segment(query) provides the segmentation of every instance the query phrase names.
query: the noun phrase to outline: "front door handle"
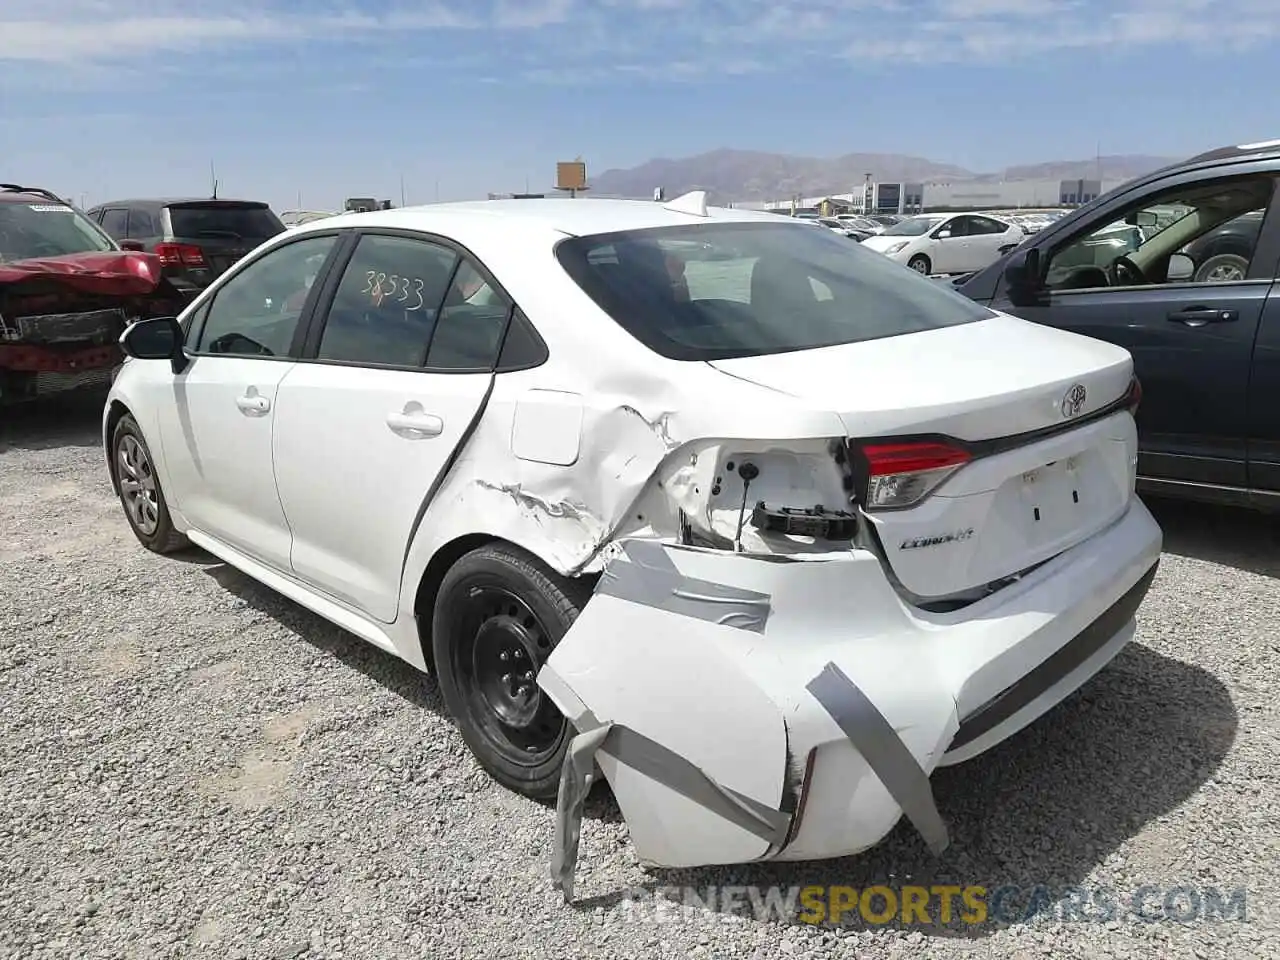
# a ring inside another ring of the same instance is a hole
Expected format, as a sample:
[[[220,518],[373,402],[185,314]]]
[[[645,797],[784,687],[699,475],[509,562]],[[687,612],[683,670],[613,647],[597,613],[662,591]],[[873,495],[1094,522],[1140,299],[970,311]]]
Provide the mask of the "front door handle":
[[[1194,307],[1183,310],[1172,312],[1168,315],[1168,320],[1172,322],[1179,322],[1190,327],[1199,327],[1211,323],[1231,322],[1237,319],[1237,311],[1202,307]]]
[[[271,405],[268,398],[251,392],[236,399],[237,405],[242,412],[250,416],[257,416],[262,415],[269,411]]]
[[[407,439],[422,439],[438,436],[444,431],[442,418],[425,412],[419,403],[409,403],[403,410],[390,413],[386,419],[387,426],[395,433]]]

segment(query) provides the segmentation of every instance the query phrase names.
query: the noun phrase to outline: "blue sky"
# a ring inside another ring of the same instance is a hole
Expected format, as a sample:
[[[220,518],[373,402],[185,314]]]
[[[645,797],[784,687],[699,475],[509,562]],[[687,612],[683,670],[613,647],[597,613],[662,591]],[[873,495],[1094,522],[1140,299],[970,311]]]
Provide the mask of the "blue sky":
[[[558,159],[584,158],[590,172],[725,147],[825,156],[855,151],[909,153],[987,171],[1018,163],[1124,153],[1186,155],[1212,146],[1280,137],[1280,120],[1269,94],[1280,58],[1280,0],[440,0],[212,0],[0,0],[0,180],[36,183],[93,203],[115,196],[204,193],[213,160],[224,195],[254,196],[285,208],[333,209],[346,196],[371,195],[399,200],[402,175],[409,202],[484,196],[485,192],[548,188]]]

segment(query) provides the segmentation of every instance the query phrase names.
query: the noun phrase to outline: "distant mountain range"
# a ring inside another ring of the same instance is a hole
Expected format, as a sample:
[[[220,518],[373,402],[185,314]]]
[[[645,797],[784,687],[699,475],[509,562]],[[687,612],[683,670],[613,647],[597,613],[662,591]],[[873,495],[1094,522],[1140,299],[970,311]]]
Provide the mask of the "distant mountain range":
[[[794,195],[811,196],[848,193],[860,189],[867,172],[878,182],[980,181],[1097,178],[1100,169],[1103,180],[1128,180],[1175,161],[1170,158],[1139,155],[1106,156],[1085,160],[1049,162],[1010,167],[1002,171],[984,174],[910,155],[854,153],[834,158],[818,158],[728,149],[722,149],[683,159],[656,158],[632,169],[611,169],[590,178],[594,194],[646,198],[660,185],[669,198],[694,189],[706,190],[715,202],[783,199]]]

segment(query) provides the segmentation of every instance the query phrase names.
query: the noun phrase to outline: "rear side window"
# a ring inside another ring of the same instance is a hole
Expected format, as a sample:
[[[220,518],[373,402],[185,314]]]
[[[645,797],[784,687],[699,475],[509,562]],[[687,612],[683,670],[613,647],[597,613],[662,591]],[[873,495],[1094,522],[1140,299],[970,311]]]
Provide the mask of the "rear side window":
[[[708,360],[788,352],[920,332],[990,318],[991,312],[973,301],[831,231],[793,223],[723,222],[683,227],[669,227],[569,238],[557,245],[556,254],[563,267],[604,312],[647,347],[672,360]]]
[[[343,274],[324,323],[316,359],[341,362],[421,368],[459,257],[452,250],[429,241],[397,236],[363,235]]]
[[[198,203],[174,204],[168,207],[170,225],[173,237],[180,239],[219,239],[262,241],[285,231],[284,223],[264,204],[256,204],[211,201]]]

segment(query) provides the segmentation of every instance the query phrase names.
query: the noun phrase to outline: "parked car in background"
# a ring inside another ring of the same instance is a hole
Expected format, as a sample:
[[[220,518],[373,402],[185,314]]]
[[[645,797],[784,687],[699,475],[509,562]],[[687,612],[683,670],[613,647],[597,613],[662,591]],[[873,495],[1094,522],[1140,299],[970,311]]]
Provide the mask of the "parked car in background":
[[[81,388],[105,388],[123,357],[117,341],[131,320],[175,312],[183,301],[163,279],[156,257],[124,251],[75,207],[48,190],[0,183],[0,405],[34,399],[54,393]]]
[[[1046,228],[1004,260],[956,283],[956,288],[975,300],[1038,322],[1116,343],[1132,353],[1145,396],[1138,416],[1140,489],[1150,493],[1269,509],[1280,509],[1280,205],[1280,144],[1280,140],[1211,151],[1133,181],[1101,197]]]
[[[841,214],[835,218],[862,232],[874,235],[881,233],[887,225],[872,218],[855,214]]]
[[[910,218],[863,242],[862,246],[881,253],[924,274],[951,274],[978,270],[990,264],[1025,239],[1023,231],[1013,223],[987,215],[967,214],[922,214]]]
[[[832,217],[828,218],[824,217],[816,221],[836,233],[860,242],[874,235],[872,232],[860,229],[851,222],[843,219]]]
[[[231,199],[186,198],[182,199],[140,199],[113,201],[97,205],[87,214],[126,249],[153,252],[160,258],[166,278],[188,298],[193,298],[234,263],[264,241],[286,230],[285,225],[266,203]]]
[[[110,479],[137,540],[160,553],[189,541],[420,670],[433,668],[443,699],[479,764],[510,790],[561,801],[557,880],[569,896],[581,803],[598,767],[611,783],[640,861],[670,867],[852,855],[880,841],[906,811],[936,850],[949,842],[927,782],[935,767],[963,762],[1007,739],[1086,682],[1127,644],[1160,556],[1162,533],[1133,491],[1133,364],[1124,349],[995,313],[823,230],[750,211],[710,208],[700,192],[665,204],[610,200],[489,201],[362,213],[303,225],[267,243],[216,281],[180,317],[136,323],[123,338],[130,353],[104,411],[102,440]]]
[[[1238,282],[1245,279],[1261,232],[1265,210],[1252,211],[1209,231],[1182,249],[1182,253],[1190,257],[1195,265],[1193,276],[1194,282]]]

